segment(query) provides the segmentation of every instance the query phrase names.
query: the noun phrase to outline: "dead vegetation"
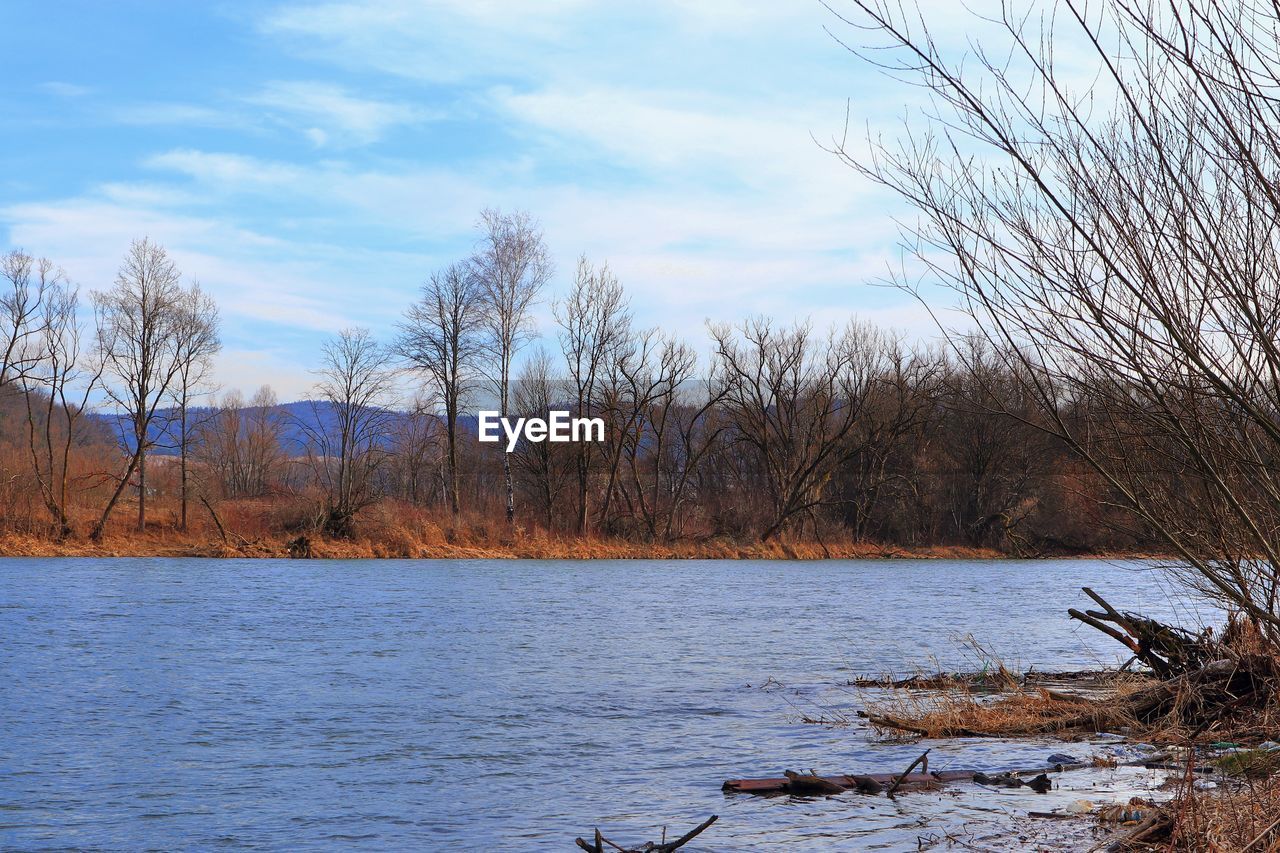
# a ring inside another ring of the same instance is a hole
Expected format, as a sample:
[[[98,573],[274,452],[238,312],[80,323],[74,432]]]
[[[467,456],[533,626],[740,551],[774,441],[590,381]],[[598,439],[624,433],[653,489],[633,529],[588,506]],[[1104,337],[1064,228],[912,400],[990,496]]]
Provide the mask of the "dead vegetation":
[[[1114,610],[1099,594],[1085,590],[1104,610],[1072,615],[1091,625],[1097,623],[1163,678],[1115,675],[1108,696],[1094,697],[1017,682],[1004,692],[993,694],[986,680],[978,691],[962,679],[928,692],[907,688],[859,713],[880,730],[928,737],[995,737],[1125,731],[1130,737],[1154,743],[1209,743],[1222,740],[1262,742],[1280,730],[1280,667],[1261,635],[1234,621],[1219,639],[1178,629],[1147,618]]]
[[[707,559],[994,559],[1003,556],[993,550],[960,546],[936,546],[908,549],[855,542],[817,542],[776,539],[765,542],[724,537],[668,542],[648,542],[619,537],[549,533],[539,528],[512,528],[479,519],[442,520],[404,505],[391,505],[368,512],[358,532],[349,539],[327,537],[308,529],[250,520],[255,508],[218,507],[218,512],[225,527],[221,532],[212,520],[183,531],[160,517],[141,533],[121,525],[109,527],[98,542],[79,537],[56,538],[33,532],[0,532],[0,557],[96,557],[119,556],[370,558],[405,559]],[[310,547],[299,548],[304,538]]]
[[[1274,777],[1265,780],[1252,781],[1240,787],[1221,791],[1191,792],[1180,798],[1171,810],[1169,825],[1160,842],[1165,849],[1203,853],[1225,853],[1229,851],[1280,851],[1280,778]]]
[[[1137,614],[1118,611],[1092,590],[1084,590],[1102,609],[1070,612],[1073,617],[1108,634],[1129,649],[1149,674],[1113,673],[1103,696],[1047,688],[1022,679],[946,675],[904,679],[886,684],[864,681],[865,686],[887,686],[894,692],[858,713],[874,728],[890,736],[943,737],[1091,736],[1097,732],[1123,732],[1128,739],[1168,747],[1147,764],[1176,771],[1176,797],[1164,806],[1146,808],[1126,819],[1096,849],[1111,851],[1156,849],[1186,851],[1280,851],[1280,750],[1273,744],[1280,734],[1280,659],[1265,637],[1246,620],[1231,619],[1221,635],[1183,630]]]

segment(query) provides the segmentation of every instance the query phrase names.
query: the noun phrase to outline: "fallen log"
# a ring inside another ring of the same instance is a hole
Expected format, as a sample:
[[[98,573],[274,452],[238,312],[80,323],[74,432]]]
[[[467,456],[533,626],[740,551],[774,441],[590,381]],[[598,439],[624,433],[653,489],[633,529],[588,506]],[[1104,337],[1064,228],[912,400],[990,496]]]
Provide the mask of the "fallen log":
[[[930,751],[926,749],[921,755],[912,762],[902,774],[896,777],[886,793],[886,796],[892,799],[895,792],[906,778],[910,775],[912,770],[923,762],[925,763],[925,772],[927,772],[927,757]]]
[[[926,772],[846,774],[807,777],[841,789],[840,794],[850,790],[859,793],[878,793],[898,782],[897,791],[917,791],[931,789],[952,782],[972,781],[975,776],[1035,776],[1088,767],[1083,762],[1044,767],[989,771],[970,769],[955,769]],[[815,795],[810,793],[799,793],[790,786],[796,774],[779,777],[735,779],[725,781],[722,786],[722,792],[766,795],[778,794]],[[920,762],[918,758],[912,765],[912,770]]]

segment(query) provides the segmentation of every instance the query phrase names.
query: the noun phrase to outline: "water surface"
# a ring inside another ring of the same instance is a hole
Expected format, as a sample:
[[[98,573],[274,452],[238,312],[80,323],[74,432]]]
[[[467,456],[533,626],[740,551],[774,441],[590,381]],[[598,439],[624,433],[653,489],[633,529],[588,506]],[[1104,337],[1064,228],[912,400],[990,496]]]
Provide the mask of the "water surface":
[[[1157,574],[1140,566],[1087,561],[585,561],[313,561],[124,559],[0,559],[0,847],[20,849],[571,849],[572,839],[599,824],[612,838],[633,843],[656,837],[665,823],[676,835],[715,812],[722,820],[688,850],[859,849],[911,849],[926,829],[1037,807],[1018,792],[976,798],[955,792],[884,798],[764,799],[720,794],[723,779],[814,767],[824,772],[898,770],[920,751],[916,745],[877,743],[865,729],[804,725],[797,718],[816,709],[847,713],[862,700],[842,684],[855,675],[974,664],[956,637],[969,632],[1011,664],[1045,670],[1116,664],[1118,644],[1065,618],[1065,608],[1081,604],[1080,585],[1091,585],[1123,606],[1183,620]],[[934,744],[932,768],[1043,761],[1052,743],[955,742]]]

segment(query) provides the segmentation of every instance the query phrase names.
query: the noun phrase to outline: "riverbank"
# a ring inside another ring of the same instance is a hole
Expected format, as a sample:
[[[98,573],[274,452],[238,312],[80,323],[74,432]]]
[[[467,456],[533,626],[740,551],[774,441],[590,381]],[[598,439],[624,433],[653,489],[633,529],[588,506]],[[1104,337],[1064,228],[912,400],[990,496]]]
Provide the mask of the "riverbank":
[[[1060,738],[1064,749],[1093,736],[1114,737],[1116,744],[1143,751],[1136,760],[1123,761],[1094,754],[1083,760],[1055,756],[1050,769],[1015,771],[1001,775],[950,771],[946,779],[961,778],[986,786],[1021,788],[1039,782],[1038,794],[1057,788],[1089,793],[1068,781],[1065,771],[1112,761],[1167,772],[1168,776],[1145,796],[1102,803],[1084,797],[1066,810],[1034,810],[1027,817],[1063,820],[1089,850],[1280,850],[1280,819],[1276,818],[1280,794],[1280,658],[1263,628],[1242,619],[1231,619],[1215,633],[1202,626],[1181,627],[1115,608],[1088,586],[1082,589],[1101,610],[1067,610],[1071,617],[1121,642],[1144,668],[1144,675],[1113,673],[1080,690],[1073,684],[1046,686],[1043,673],[1013,673],[997,660],[977,673],[859,682],[889,691],[856,713],[876,733],[897,740],[908,737],[931,741],[959,738]],[[1109,833],[1099,844],[1089,843],[1100,827],[1080,820],[1081,815],[1092,815]],[[839,716],[807,721],[828,725],[849,725],[850,718]],[[1044,774],[1027,783],[1022,777],[1039,772]]]
[[[588,537],[552,537],[534,534],[521,534],[485,539],[472,536],[452,542],[447,534],[423,538],[401,534],[382,538],[330,539],[317,536],[273,536],[250,540],[239,537],[211,538],[205,533],[187,534],[169,528],[146,532],[112,533],[95,542],[85,538],[56,539],[22,534],[0,535],[0,557],[134,557],[277,558],[356,559],[365,558],[410,559],[766,559],[795,560],[840,559],[940,559],[953,560],[996,559],[1010,556],[994,549],[957,546],[902,547],[862,542],[771,541],[763,543],[716,539],[659,543]]]

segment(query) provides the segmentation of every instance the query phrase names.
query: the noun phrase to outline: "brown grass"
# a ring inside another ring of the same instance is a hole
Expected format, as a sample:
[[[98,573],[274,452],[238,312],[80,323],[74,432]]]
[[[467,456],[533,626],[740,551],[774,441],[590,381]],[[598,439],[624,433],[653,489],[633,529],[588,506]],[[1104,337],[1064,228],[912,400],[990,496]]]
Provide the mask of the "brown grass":
[[[248,499],[218,503],[216,510],[226,531],[225,540],[202,505],[191,506],[188,531],[179,530],[176,508],[158,505],[151,514],[145,533],[133,528],[134,507],[122,503],[99,543],[85,537],[93,518],[88,512],[75,520],[76,535],[60,541],[45,533],[40,525],[6,526],[0,518],[0,556],[67,557],[92,556],[287,557],[290,542],[304,534],[310,541],[314,558],[580,559],[763,559],[884,558],[987,559],[1003,556],[995,550],[957,546],[936,546],[906,549],[863,542],[743,541],[725,537],[656,542],[593,536],[581,537],[516,526],[473,512],[457,519],[406,503],[385,501],[366,510],[359,516],[356,536],[348,540],[326,540],[314,531],[317,510],[303,500]]]
[[[718,539],[695,542],[649,543],[615,539],[568,537],[518,531],[480,536],[433,525],[416,529],[401,525],[362,533],[352,540],[331,540],[309,535],[316,558],[645,559],[851,559],[860,558],[990,559],[1001,556],[994,551],[962,547],[934,547],[911,550],[887,549],[863,543],[848,543],[841,545],[795,542],[747,543]],[[0,534],[0,557],[113,557],[134,556],[245,557],[286,557],[289,543],[297,534],[276,534],[231,538],[225,543],[205,529],[186,533],[158,526],[145,532],[111,531],[97,544],[81,536],[62,541],[29,533]]]
[[[1150,683],[1146,678],[1121,676],[1112,683],[1113,697],[1101,702],[1039,688],[1026,691],[1018,689],[994,695],[987,691],[975,692],[966,687],[932,692],[900,691],[867,706],[871,726],[883,732],[900,734],[905,731],[929,738],[986,736],[1003,737],[1059,733],[1086,728],[1101,730],[1124,725],[1137,726],[1137,721],[1116,712],[1124,704],[1117,701]],[[1093,726],[1081,726],[1087,720]]]
[[[1248,849],[1257,853],[1280,850],[1280,776],[1249,782],[1239,787],[1225,786],[1215,790],[1199,792],[1185,790],[1169,808],[1175,819],[1166,849],[1202,853],[1234,853]]]

